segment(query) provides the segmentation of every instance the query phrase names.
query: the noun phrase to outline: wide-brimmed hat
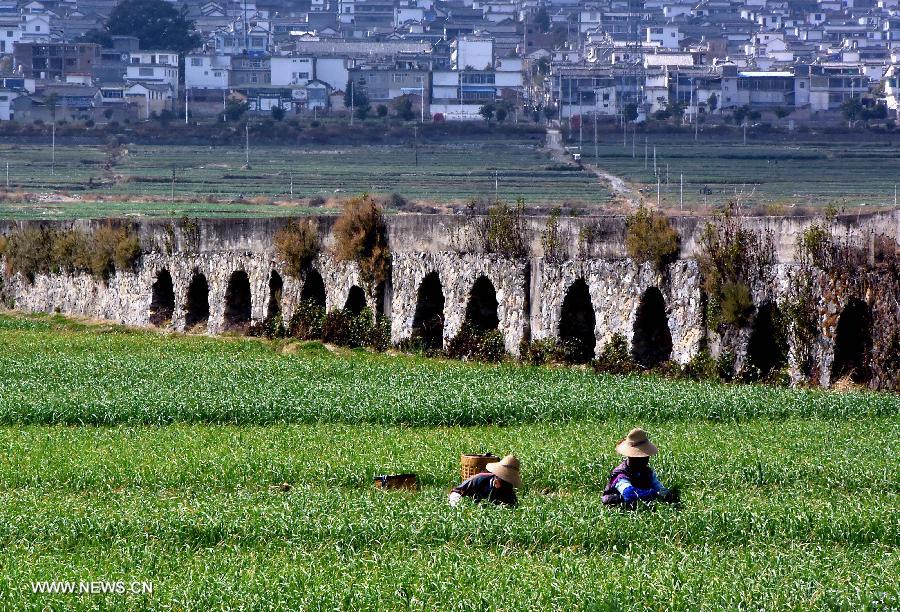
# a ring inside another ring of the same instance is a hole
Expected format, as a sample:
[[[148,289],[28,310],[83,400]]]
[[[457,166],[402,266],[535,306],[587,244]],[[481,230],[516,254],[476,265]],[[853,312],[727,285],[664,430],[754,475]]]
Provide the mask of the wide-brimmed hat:
[[[520,475],[520,461],[515,455],[508,455],[498,462],[493,462],[486,465],[488,471],[514,487],[519,487],[523,484]]]
[[[640,428],[635,428],[630,431],[627,436],[618,443],[615,449],[617,453],[626,457],[648,457],[658,454],[658,449],[649,439],[646,432]]]

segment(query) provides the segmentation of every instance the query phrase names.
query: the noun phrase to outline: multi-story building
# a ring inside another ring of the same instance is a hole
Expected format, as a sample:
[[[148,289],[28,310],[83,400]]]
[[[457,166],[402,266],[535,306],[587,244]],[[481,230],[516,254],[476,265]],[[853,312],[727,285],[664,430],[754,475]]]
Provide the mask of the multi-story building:
[[[26,77],[56,80],[64,80],[68,74],[91,74],[100,57],[100,46],[92,43],[42,43],[20,42],[14,45],[13,58],[13,64],[16,70],[21,69],[21,74]]]
[[[168,86],[171,90],[173,98],[177,99],[179,94],[179,54],[174,51],[152,51],[130,51],[124,80],[129,84],[135,84],[139,83],[149,85]]]

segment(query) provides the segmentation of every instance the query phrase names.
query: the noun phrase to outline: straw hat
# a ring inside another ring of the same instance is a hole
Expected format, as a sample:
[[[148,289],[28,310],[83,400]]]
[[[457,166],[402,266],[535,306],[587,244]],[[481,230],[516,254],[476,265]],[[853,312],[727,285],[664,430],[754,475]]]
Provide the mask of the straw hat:
[[[617,453],[626,457],[648,457],[658,454],[658,449],[649,439],[646,432],[640,428],[635,428],[630,431],[627,436],[618,443],[615,449]]]
[[[523,484],[520,475],[520,461],[515,455],[508,455],[498,462],[493,462],[486,465],[488,471],[514,487],[519,487]]]

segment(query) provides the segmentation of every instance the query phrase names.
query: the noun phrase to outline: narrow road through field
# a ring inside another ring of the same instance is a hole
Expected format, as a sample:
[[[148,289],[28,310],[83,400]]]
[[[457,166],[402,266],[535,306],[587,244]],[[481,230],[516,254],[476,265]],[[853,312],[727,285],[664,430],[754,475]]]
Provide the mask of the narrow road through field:
[[[616,198],[624,200],[631,207],[635,208],[644,203],[644,199],[639,192],[629,186],[623,178],[609,173],[596,165],[582,162],[583,166],[607,184]],[[560,163],[568,163],[569,159],[562,143],[561,132],[557,129],[547,129],[546,146],[554,160]]]

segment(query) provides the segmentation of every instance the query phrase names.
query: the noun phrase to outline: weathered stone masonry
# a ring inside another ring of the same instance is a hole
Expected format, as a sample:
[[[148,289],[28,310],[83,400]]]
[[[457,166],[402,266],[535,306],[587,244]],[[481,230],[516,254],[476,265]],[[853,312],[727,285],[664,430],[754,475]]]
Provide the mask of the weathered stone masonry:
[[[684,364],[707,344],[714,352],[733,351],[739,370],[745,360],[750,328],[724,339],[706,331],[699,268],[693,259],[681,259],[662,272],[621,257],[575,259],[551,264],[539,256],[524,260],[509,260],[493,255],[462,253],[448,249],[445,239],[435,243],[441,250],[428,249],[426,236],[404,244],[392,227],[392,275],[381,304],[361,279],[356,264],[340,262],[323,253],[313,262],[312,269],[322,277],[327,310],[344,308],[353,287],[361,288],[367,306],[385,311],[391,322],[391,340],[396,344],[412,335],[420,285],[427,274],[437,274],[443,296],[443,343],[460,331],[474,284],[483,277],[496,292],[498,329],[503,333],[507,351],[517,355],[522,339],[558,338],[565,296],[576,281],[584,281],[593,311],[595,353],[617,333],[632,342],[639,306],[650,289],[656,288],[664,301],[665,320],[671,339],[671,359]],[[163,269],[170,273],[175,300],[169,329],[184,330],[188,288],[194,276],[203,274],[208,284],[209,317],[205,328],[210,335],[226,331],[226,294],[232,274],[243,270],[250,282],[250,321],[259,323],[266,318],[271,298],[269,282],[275,272],[283,283],[279,297],[281,314],[288,320],[296,310],[306,278],[290,278],[275,258],[270,242],[279,221],[243,221],[238,232],[224,222],[202,222],[201,238],[189,244],[179,229],[152,223],[141,224],[140,233],[146,251],[133,271],[117,271],[106,283],[85,274],[38,275],[31,284],[20,276],[0,278],[5,301],[16,309],[31,312],[59,312],[139,326],[150,326],[152,287]],[[876,341],[880,323],[900,315],[900,291],[897,280],[878,278],[864,286],[821,279],[817,308],[820,313],[822,334],[813,350],[817,369],[813,379],[828,386],[838,317],[850,298],[863,300],[872,306]],[[797,265],[786,261],[773,266],[770,276],[753,288],[754,304],[785,302]],[[876,377],[876,386],[893,386],[889,377]],[[448,221],[441,220],[434,230],[445,233]],[[325,225],[325,254],[329,247]]]

